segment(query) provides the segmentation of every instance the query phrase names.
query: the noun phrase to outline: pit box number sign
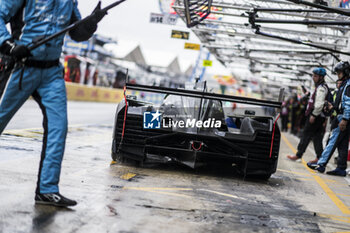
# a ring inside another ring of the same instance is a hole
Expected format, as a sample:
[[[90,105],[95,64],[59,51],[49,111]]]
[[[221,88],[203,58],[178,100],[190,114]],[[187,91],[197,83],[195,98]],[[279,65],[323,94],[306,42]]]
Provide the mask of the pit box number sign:
[[[165,24],[172,25],[176,25],[177,21],[177,17],[176,15],[168,14],[151,13],[150,18],[150,23]]]

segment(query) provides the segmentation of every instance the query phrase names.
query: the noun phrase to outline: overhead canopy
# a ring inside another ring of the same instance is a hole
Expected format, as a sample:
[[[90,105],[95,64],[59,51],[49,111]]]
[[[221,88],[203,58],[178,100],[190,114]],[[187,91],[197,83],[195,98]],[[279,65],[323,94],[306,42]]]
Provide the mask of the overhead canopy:
[[[209,50],[218,60],[227,67],[234,69],[239,66],[240,68],[245,67],[254,73],[263,72],[266,77],[275,77],[276,75],[266,75],[269,71],[276,74],[276,69],[280,72],[284,70],[289,75],[290,79],[298,80],[298,82],[303,82],[306,80],[299,77],[306,74],[315,66],[323,66],[330,71],[332,67],[337,61],[333,56],[338,56],[338,58],[349,60],[349,56],[341,55],[334,53],[333,55],[327,50],[289,42],[256,34],[256,29],[252,28],[251,20],[249,20],[249,13],[252,9],[267,8],[281,9],[286,11],[257,11],[258,19],[275,20],[292,20],[305,21],[309,20],[350,22],[350,17],[328,12],[321,10],[283,0],[214,0],[212,6],[211,15],[201,23],[191,29],[199,38],[203,46]],[[310,43],[327,48],[335,49],[340,51],[349,52],[348,42],[350,26],[328,25],[310,25],[292,24],[260,23],[260,30],[264,32],[286,38],[298,40],[306,43]],[[185,21],[183,0],[176,0],[174,8],[181,18]],[[289,10],[300,9],[300,12]],[[335,1],[326,1],[330,3]]]

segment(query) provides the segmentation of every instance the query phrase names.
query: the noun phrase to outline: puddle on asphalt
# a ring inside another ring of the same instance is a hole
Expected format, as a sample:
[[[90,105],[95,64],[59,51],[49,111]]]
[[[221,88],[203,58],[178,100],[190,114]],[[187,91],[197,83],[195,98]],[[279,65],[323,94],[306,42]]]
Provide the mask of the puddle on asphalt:
[[[74,212],[75,210],[68,208],[57,207],[45,205],[35,205],[34,208],[34,216],[32,220],[32,231],[36,231],[41,230],[47,226],[51,225],[55,220],[55,217],[57,213],[62,212]]]
[[[23,148],[11,146],[0,146],[0,148],[7,150],[18,150],[23,151],[32,152],[35,150],[31,149]]]
[[[189,212],[196,212],[196,210],[194,209],[181,209],[177,208],[165,207],[158,206],[148,205],[142,205],[136,204],[135,206],[141,207],[149,209],[156,209],[163,210],[172,211]]]

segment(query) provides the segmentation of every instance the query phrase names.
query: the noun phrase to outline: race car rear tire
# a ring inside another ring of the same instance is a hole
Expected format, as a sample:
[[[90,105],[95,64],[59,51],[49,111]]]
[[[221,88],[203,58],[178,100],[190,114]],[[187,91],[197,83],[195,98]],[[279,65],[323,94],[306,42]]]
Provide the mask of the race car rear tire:
[[[112,152],[111,156],[113,161],[117,161],[117,154]]]
[[[126,164],[134,166],[138,166],[140,165],[140,161],[139,161],[132,159],[129,158],[124,156],[120,153],[113,153],[112,151],[112,157],[113,161],[115,161],[119,163]]]
[[[248,161],[248,163],[246,169],[243,163],[241,167],[241,172],[248,178],[250,178],[262,180],[268,180],[275,171],[275,165],[271,164],[268,164],[260,162],[252,161]]]
[[[273,174],[259,174],[249,175],[249,174],[245,177],[259,180],[268,180],[271,176]]]

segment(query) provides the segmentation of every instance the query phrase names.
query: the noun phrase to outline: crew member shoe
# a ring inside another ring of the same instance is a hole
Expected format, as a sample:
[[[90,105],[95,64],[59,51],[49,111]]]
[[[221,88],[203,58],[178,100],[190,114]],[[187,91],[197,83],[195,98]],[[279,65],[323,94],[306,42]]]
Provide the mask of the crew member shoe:
[[[324,173],[325,171],[325,166],[317,164],[318,163],[307,163],[307,166],[311,169],[316,170],[321,173]]]
[[[287,158],[293,161],[299,161],[302,159],[298,157],[299,156],[293,155],[287,155]]]
[[[309,163],[313,164],[317,164],[318,160],[318,158],[315,158],[315,159],[308,162]]]
[[[321,173],[324,173],[325,171],[325,167],[321,165],[319,165],[314,169]]]
[[[35,203],[37,204],[52,205],[56,206],[63,207],[73,206],[77,204],[77,202],[73,200],[71,200],[65,197],[58,193],[49,193],[47,194],[36,194],[35,197]]]
[[[342,169],[338,168],[337,168],[334,170],[326,172],[326,174],[330,175],[341,176],[346,176],[346,171]]]

